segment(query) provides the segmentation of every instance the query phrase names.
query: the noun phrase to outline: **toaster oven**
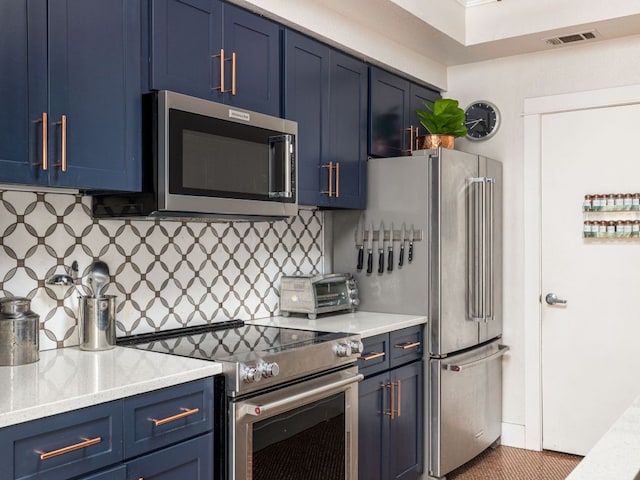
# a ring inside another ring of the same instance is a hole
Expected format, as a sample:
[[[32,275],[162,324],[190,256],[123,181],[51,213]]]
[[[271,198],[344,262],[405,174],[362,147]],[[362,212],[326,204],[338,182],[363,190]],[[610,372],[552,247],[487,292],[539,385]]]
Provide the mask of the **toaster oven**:
[[[359,304],[359,294],[355,278],[349,273],[342,274],[327,274],[300,276],[283,276],[281,280],[280,293],[280,311],[282,315],[287,316],[292,313],[306,314],[309,319],[315,319],[318,314],[347,310],[354,311]]]

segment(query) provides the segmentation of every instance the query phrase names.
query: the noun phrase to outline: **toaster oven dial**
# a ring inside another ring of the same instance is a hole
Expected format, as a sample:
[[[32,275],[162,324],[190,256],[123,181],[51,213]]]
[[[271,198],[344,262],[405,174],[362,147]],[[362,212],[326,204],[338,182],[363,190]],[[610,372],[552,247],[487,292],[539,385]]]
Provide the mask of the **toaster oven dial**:
[[[268,377],[277,376],[280,370],[278,363],[274,362],[266,362],[262,361],[258,366],[258,368],[263,378],[264,377]]]
[[[260,381],[262,377],[262,373],[260,369],[255,367],[251,367],[244,364],[241,368],[241,376],[242,380],[246,383],[252,383]]]
[[[363,352],[364,347],[362,342],[358,340],[351,340],[347,342],[351,348],[351,349],[352,354],[359,354]]]
[[[338,343],[335,347],[335,352],[338,357],[347,357],[351,355],[352,354],[352,350],[351,346],[347,343]]]

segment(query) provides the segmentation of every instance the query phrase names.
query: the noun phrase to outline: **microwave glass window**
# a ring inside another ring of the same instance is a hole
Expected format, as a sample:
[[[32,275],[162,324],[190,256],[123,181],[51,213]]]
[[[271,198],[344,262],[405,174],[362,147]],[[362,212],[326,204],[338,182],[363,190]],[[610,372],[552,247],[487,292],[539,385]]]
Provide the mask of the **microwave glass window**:
[[[189,189],[212,191],[240,192],[252,194],[262,194],[269,191],[269,178],[268,145],[190,130],[184,130],[182,138],[183,142],[182,160],[182,184],[184,188]]]
[[[289,158],[287,148],[281,148],[289,144],[277,140],[284,136],[279,132],[249,124],[191,113],[170,108],[168,129],[169,139],[169,192],[173,194],[210,196],[245,199],[266,200],[273,199],[274,194],[283,190],[287,182],[285,176],[289,170],[285,166]],[[295,196],[290,199],[283,199],[280,201],[295,201]]]
[[[252,480],[265,480],[301,479],[310,480],[344,480],[346,459],[345,393],[335,395],[297,408],[253,424],[252,447],[252,458],[248,462],[252,467]]]

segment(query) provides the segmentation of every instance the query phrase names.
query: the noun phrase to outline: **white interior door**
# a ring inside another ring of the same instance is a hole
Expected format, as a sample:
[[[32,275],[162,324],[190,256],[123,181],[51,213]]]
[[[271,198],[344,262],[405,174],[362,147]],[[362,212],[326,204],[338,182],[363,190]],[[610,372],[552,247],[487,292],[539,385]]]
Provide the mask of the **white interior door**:
[[[640,134],[640,104],[619,106],[542,115],[542,269],[542,422],[543,448],[584,455],[604,433],[640,392],[640,239],[582,239],[583,220],[640,219],[640,212],[602,213],[582,214],[582,203],[585,193],[640,193],[640,152],[637,145]],[[550,292],[567,301],[566,305],[548,305],[543,298]]]

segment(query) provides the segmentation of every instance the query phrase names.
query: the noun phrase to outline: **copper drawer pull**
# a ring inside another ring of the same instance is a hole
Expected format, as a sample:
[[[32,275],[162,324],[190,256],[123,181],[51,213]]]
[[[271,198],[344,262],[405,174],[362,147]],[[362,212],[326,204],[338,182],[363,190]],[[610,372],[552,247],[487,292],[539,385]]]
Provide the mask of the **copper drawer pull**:
[[[46,452],[40,453],[40,459],[44,460],[71,452],[77,450],[101,443],[102,440],[100,436],[92,439],[87,439],[82,442],[69,446],[55,450],[50,452]]]
[[[371,360],[385,356],[385,352],[374,352],[364,356],[360,357],[362,361],[363,360],[366,361]]]
[[[334,196],[333,185],[333,170],[334,166],[332,161],[331,160],[328,164],[324,165],[322,165],[322,168],[327,168],[328,170],[328,191],[322,191],[319,193],[329,195],[327,196],[332,197]]]
[[[397,382],[397,417],[401,417],[401,382],[399,379]]]
[[[338,162],[337,161],[335,166],[336,172],[336,181],[335,196],[337,199],[340,195],[339,196],[340,178],[340,163]]]
[[[55,125],[61,125],[61,162],[54,165],[60,168],[62,172],[66,172],[67,168],[67,116],[62,114],[60,122],[55,122],[54,126]]]
[[[154,424],[155,427],[160,426],[173,421],[184,418],[199,412],[199,408],[190,409],[182,408],[183,412],[160,420],[154,419],[150,419]]]
[[[404,350],[412,348],[414,348],[421,345],[421,342],[419,341],[417,342],[406,342],[408,343],[394,345],[394,348],[399,348]]]

